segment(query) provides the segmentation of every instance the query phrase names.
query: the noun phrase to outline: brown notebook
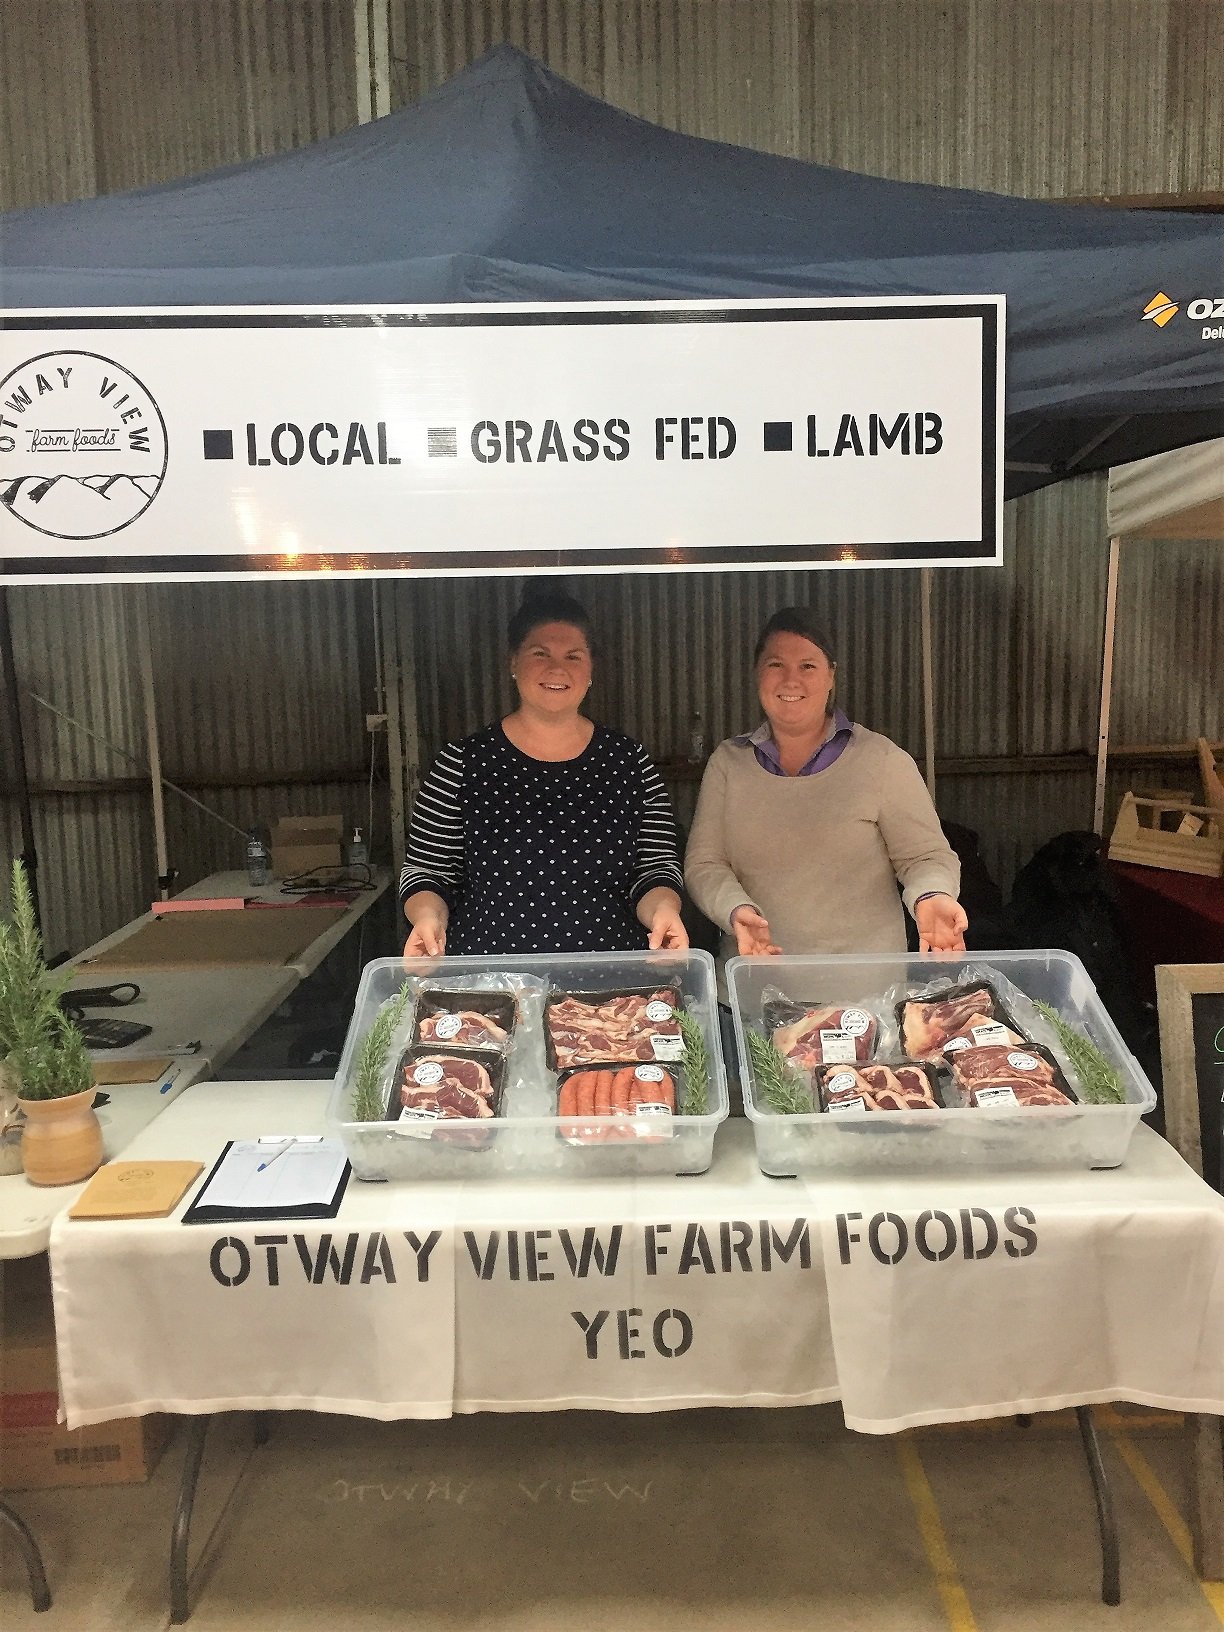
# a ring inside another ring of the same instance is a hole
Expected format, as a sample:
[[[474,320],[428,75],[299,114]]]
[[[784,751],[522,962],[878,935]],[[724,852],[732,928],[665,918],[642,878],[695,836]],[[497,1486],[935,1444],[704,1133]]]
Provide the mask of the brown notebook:
[[[165,1217],[171,1213],[191,1184],[204,1169],[201,1163],[181,1160],[111,1161],[98,1171],[67,1215],[74,1219],[123,1219]]]

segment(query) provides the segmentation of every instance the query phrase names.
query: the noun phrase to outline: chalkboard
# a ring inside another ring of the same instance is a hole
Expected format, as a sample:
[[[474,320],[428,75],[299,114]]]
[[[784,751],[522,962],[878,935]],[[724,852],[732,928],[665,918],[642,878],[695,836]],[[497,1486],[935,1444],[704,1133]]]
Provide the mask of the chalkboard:
[[[1224,962],[1157,966],[1156,972],[1166,1137],[1215,1190],[1224,1193],[1224,998]]]
[[[1197,1088],[1205,1179],[1217,1190],[1224,1190],[1224,1155],[1221,1150],[1224,1134],[1224,992],[1202,992],[1191,995],[1194,1070]]]

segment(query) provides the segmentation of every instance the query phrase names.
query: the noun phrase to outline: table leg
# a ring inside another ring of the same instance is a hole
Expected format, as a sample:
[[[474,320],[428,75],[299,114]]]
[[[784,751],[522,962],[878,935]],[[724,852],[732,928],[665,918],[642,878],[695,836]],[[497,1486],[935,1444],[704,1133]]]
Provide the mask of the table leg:
[[[1102,1601],[1109,1606],[1119,1605],[1121,1598],[1120,1573],[1120,1547],[1112,1496],[1090,1407],[1076,1407],[1076,1415],[1092,1484],[1097,1513],[1102,1559]]]
[[[187,1567],[191,1518],[203,1456],[206,1434],[211,1418],[205,1415],[192,1418],[179,1496],[172,1527],[170,1562],[170,1621],[172,1625],[181,1625],[187,1621],[189,1613]]]
[[[1216,1581],[1224,1579],[1224,1451],[1222,1447],[1220,1418],[1196,1413],[1186,1418],[1192,1435],[1194,1501],[1193,1508],[1193,1535],[1195,1566],[1201,1579]]]
[[[48,1610],[51,1606],[51,1597],[39,1548],[33,1534],[14,1510],[4,1501],[0,1499],[0,1521],[12,1534],[24,1559],[28,1573],[33,1609],[40,1613]]]

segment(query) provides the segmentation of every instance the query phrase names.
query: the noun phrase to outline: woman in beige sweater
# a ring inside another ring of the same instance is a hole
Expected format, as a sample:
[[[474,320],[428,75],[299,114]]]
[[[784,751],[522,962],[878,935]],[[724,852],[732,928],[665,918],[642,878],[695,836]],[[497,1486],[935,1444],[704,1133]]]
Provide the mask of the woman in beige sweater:
[[[714,751],[704,774],[686,856],[685,883],[700,909],[723,930],[725,954],[904,951],[907,937],[901,900],[916,920],[921,950],[963,951],[967,917],[957,900],[960,865],[942,832],[930,795],[912,758],[888,739],[850,721],[834,704],[836,665],[830,645],[805,609],[789,608],[774,614],[761,633],[753,660],[765,722],[753,733],[725,741]]]

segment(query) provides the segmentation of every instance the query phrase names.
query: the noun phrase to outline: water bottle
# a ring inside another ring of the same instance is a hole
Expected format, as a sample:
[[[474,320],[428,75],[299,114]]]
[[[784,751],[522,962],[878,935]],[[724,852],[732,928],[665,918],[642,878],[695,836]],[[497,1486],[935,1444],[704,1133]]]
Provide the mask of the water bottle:
[[[349,847],[348,862],[350,866],[368,865],[368,847],[363,837],[361,827],[355,827]]]
[[[692,717],[689,740],[688,761],[695,764],[703,762],[705,758],[705,736],[700,711],[695,711]]]
[[[257,830],[250,830],[246,847],[246,858],[249,882],[254,887],[266,886],[272,882],[272,872],[269,852],[262,838]]]

